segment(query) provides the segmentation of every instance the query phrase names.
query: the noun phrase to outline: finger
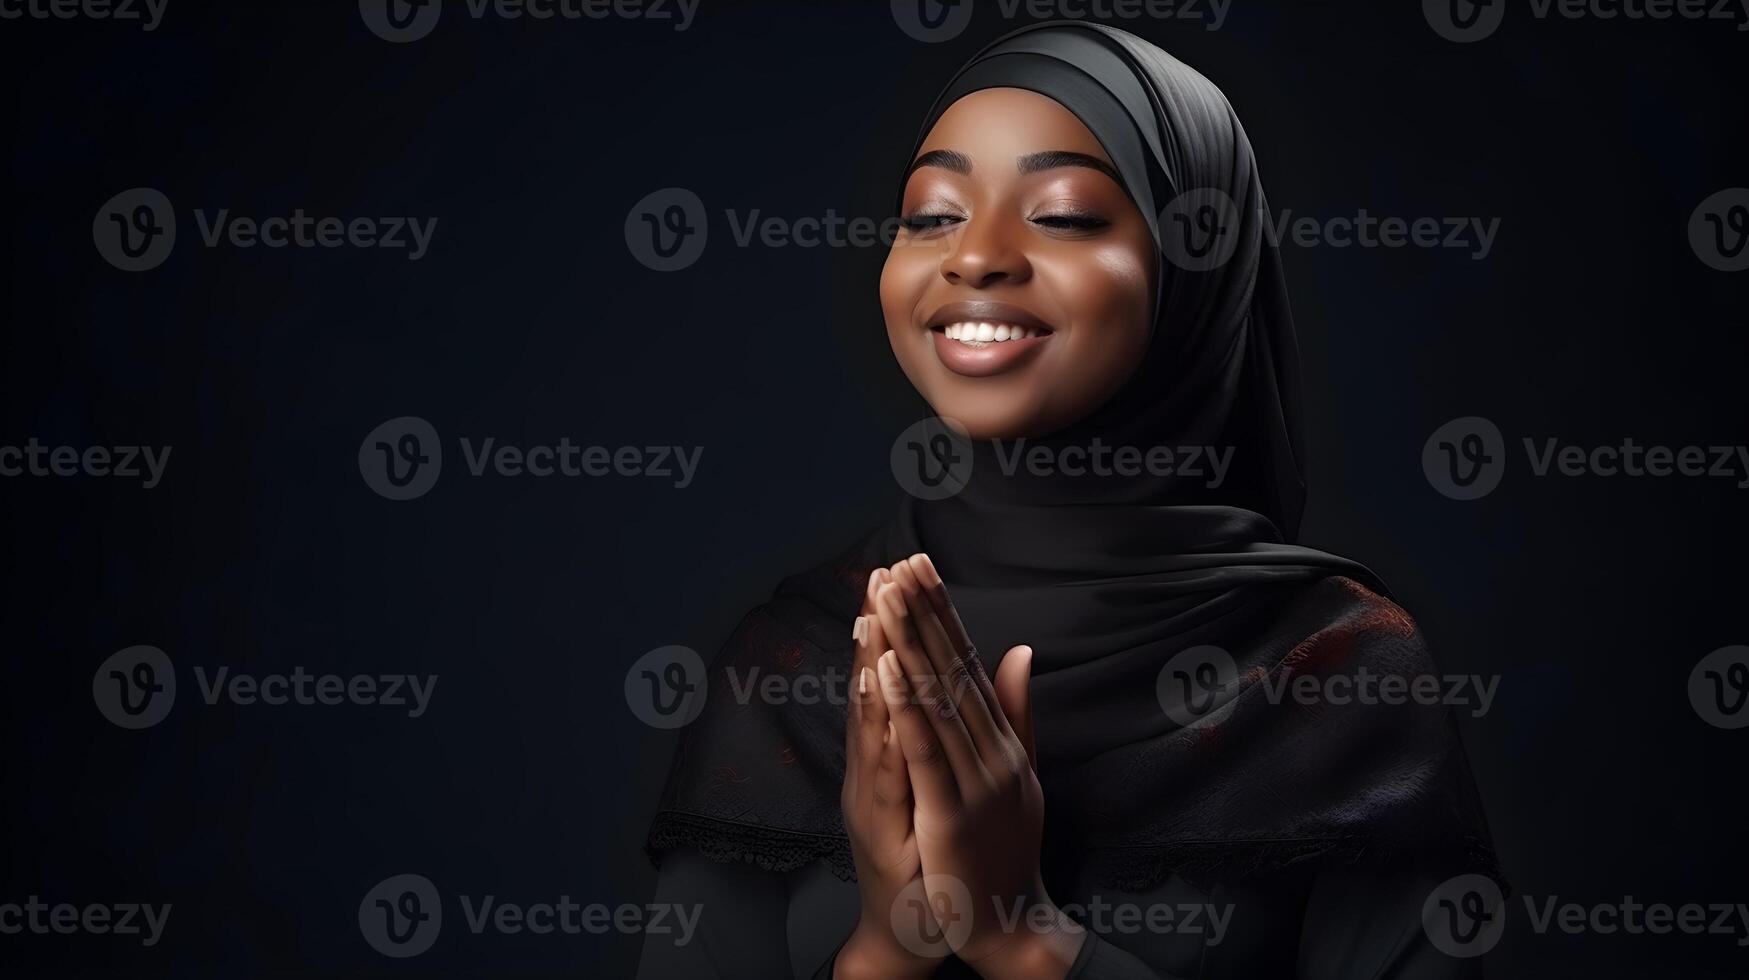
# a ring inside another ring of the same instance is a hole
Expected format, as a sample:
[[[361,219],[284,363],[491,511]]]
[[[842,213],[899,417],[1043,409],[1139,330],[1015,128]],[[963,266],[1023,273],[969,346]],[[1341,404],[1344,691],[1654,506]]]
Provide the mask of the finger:
[[[922,646],[901,588],[896,581],[882,586],[878,593],[879,617],[896,666],[901,668],[910,695],[909,702],[932,729],[941,753],[945,756],[955,778],[965,786],[983,785],[988,778],[976,748],[947,686],[947,680],[936,673]]]
[[[886,845],[900,845],[911,833],[912,795],[908,771],[900,742],[894,731],[884,698],[876,697],[870,702],[867,714],[879,716],[882,727],[869,781],[872,785],[870,800],[874,834]],[[879,681],[871,677],[871,685],[878,686]]]
[[[942,678],[979,755],[985,761],[986,769],[1003,749],[1002,742],[1007,735],[991,713],[994,697],[987,703],[961,650],[950,638],[934,606],[927,597],[919,576],[915,572],[915,557],[894,566],[894,579],[903,591],[914,627],[937,675]]]
[[[1033,651],[1029,646],[1021,645],[1009,650],[999,665],[995,682],[996,694],[1013,726],[1016,735],[1024,746],[1029,760],[1036,772],[1038,763],[1031,710],[1030,685]]]
[[[959,788],[935,730],[915,698],[894,651],[890,650],[879,659],[878,669],[881,691],[891,718],[895,739],[901,749],[908,771],[910,785],[918,806],[940,815],[957,811],[960,805]]]
[[[990,677],[962,620],[951,600],[943,579],[927,554],[920,553],[908,559],[925,595],[946,632],[953,647],[966,662],[967,669],[980,693],[985,699],[999,726],[1006,736],[1012,734],[1012,729],[999,704]]]
[[[846,779],[854,778],[859,759],[865,754],[856,750],[856,745],[862,737],[858,730],[857,702],[859,697],[879,697],[876,688],[877,678],[871,676],[866,696],[859,691],[861,673],[864,668],[873,672],[878,654],[887,648],[883,639],[870,636],[871,629],[878,634],[878,621],[874,615],[876,589],[890,579],[890,572],[885,568],[877,568],[871,572],[864,594],[862,614],[853,621],[852,635],[853,643],[848,696],[848,722],[846,732]]]
[[[872,667],[859,668],[853,702],[855,716],[857,773],[859,789],[864,790],[862,802],[867,803],[866,790],[872,787],[871,778],[879,762],[888,721],[888,716],[878,690],[878,680]]]
[[[890,571],[884,567],[877,567],[871,571],[863,596],[863,603],[861,611],[863,615],[873,615],[876,609],[875,598],[879,586],[890,580]]]

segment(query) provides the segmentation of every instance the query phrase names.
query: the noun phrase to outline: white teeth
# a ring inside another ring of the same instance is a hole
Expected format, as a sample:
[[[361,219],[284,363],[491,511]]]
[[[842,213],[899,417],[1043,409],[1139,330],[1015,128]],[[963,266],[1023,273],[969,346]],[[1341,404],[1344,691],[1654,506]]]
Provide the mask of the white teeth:
[[[959,342],[981,346],[990,343],[1031,338],[1043,335],[1044,331],[1015,325],[986,322],[965,321],[945,325],[942,329],[945,336]]]

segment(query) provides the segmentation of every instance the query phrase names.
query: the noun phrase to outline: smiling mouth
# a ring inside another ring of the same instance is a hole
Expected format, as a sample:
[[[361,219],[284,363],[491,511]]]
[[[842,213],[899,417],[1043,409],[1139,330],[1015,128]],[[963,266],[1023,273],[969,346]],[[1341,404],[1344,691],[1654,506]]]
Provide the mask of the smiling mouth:
[[[934,326],[933,331],[972,349],[983,349],[1002,343],[1032,339],[1042,339],[1051,335],[1052,330],[992,320],[967,320]]]

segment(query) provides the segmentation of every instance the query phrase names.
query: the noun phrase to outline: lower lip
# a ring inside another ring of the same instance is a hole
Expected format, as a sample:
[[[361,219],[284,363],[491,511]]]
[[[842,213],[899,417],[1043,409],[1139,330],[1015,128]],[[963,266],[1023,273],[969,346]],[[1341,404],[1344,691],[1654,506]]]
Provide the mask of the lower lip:
[[[950,338],[942,330],[929,330],[935,350],[941,362],[954,373],[970,377],[983,377],[1002,373],[1026,362],[1051,338],[1049,333],[1020,339],[989,343],[982,347],[972,347]]]

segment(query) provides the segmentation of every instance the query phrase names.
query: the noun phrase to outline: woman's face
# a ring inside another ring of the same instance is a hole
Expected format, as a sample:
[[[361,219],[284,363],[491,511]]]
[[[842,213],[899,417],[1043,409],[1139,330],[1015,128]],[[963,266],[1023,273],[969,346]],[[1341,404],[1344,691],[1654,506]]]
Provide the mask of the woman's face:
[[[1060,103],[1028,90],[1001,88],[977,91],[958,100],[942,115],[922,144],[905,185],[899,234],[883,268],[880,293],[890,343],[905,374],[939,416],[957,421],[977,440],[1047,436],[1089,415],[1117,392],[1139,364],[1149,340],[1156,251],[1144,218],[1123,190],[1108,157],[1092,133]]]

